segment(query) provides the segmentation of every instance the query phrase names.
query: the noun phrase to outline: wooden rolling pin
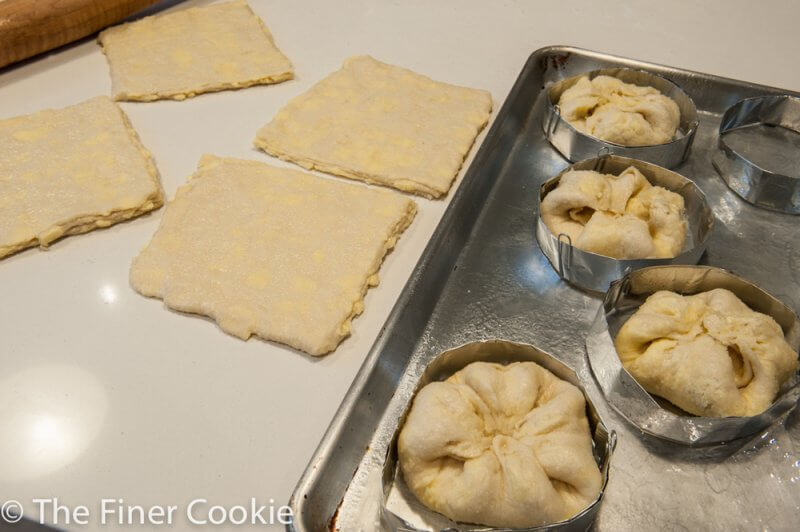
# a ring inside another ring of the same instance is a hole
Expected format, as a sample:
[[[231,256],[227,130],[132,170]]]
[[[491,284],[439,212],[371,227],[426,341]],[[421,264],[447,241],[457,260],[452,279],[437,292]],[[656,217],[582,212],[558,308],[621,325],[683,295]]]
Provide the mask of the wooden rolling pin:
[[[0,0],[0,67],[4,66],[87,36],[119,21],[159,1],[160,0]]]

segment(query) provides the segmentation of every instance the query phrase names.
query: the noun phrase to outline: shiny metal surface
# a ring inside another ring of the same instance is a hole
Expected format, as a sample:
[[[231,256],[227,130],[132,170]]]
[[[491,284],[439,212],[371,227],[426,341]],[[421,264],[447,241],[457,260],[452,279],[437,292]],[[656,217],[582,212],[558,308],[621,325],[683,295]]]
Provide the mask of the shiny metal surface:
[[[429,531],[460,531],[483,532],[502,530],[525,532],[577,532],[589,529],[599,510],[608,481],[611,459],[616,442],[616,434],[609,431],[587,395],[587,416],[593,438],[595,457],[603,475],[603,483],[598,497],[584,510],[569,520],[525,529],[501,529],[454,522],[420,504],[406,486],[398,469],[396,443],[400,430],[411,406],[410,400],[390,443],[383,469],[383,491],[385,498],[382,506],[381,523],[384,529],[414,532]],[[440,354],[429,363],[418,378],[415,394],[423,387],[432,382],[444,380],[473,362],[480,361],[504,364],[519,362],[532,361],[547,369],[558,377],[571,383],[583,391],[583,387],[574,371],[553,356],[531,345],[493,339],[468,343]]]
[[[738,102],[729,108],[723,115],[719,129],[718,151],[714,154],[713,163],[715,168],[731,189],[749,202],[761,207],[792,214],[800,214],[800,173],[789,175],[767,169],[767,165],[773,168],[781,163],[780,159],[800,161],[800,154],[795,150],[774,150],[773,157],[779,160],[769,160],[765,156],[760,164],[747,158],[747,155],[739,152],[726,141],[729,133],[737,129],[759,125],[784,128],[800,135],[800,98],[784,95],[749,98]]]
[[[720,446],[692,448],[643,435],[607,405],[587,363],[584,340],[602,301],[561,281],[537,246],[535,234],[536,204],[540,185],[569,165],[543,136],[541,125],[544,108],[542,90],[546,84],[599,68],[626,67],[653,71],[679,83],[697,104],[699,125],[690,157],[676,171],[693,179],[704,193],[717,220],[701,262],[726,268],[764,288],[796,312],[800,307],[800,239],[796,238],[797,218],[754,207],[735,195],[715,172],[710,162],[722,113],[737,100],[786,91],[567,47],[548,47],[531,54],[415,270],[316,451],[290,502],[296,515],[293,530],[317,532],[333,523],[343,531],[379,529],[383,465],[390,439],[413,394],[421,371],[436,354],[469,341],[493,338],[538,345],[573,369],[608,426],[619,435],[610,480],[595,526],[599,530],[796,529],[800,501],[800,408],[783,416],[764,432]]]
[[[724,287],[735,294],[751,308],[772,316],[782,327],[787,340],[796,352],[800,347],[800,322],[794,312],[772,296],[751,283],[723,270],[707,266],[662,266],[637,270],[614,282],[607,293],[586,340],[587,353],[593,374],[601,387],[609,404],[626,419],[642,431],[651,435],[687,445],[705,445],[729,441],[751,435],[766,428],[796,405],[800,396],[800,374],[796,374],[781,390],[771,407],[759,415],[747,417],[709,418],[693,416],[657,399],[644,390],[623,367],[615,349],[614,338],[621,327],[649,295],[659,290],[668,290],[687,295]]]
[[[629,68],[604,68],[582,73],[556,82],[547,88],[547,102],[542,123],[543,131],[550,142],[564,157],[573,162],[590,158],[606,152],[650,162],[666,168],[673,168],[685,160],[689,153],[698,124],[696,107],[690,96],[673,81],[655,73]],[[645,146],[627,146],[603,140],[581,132],[576,129],[561,116],[558,103],[563,92],[572,86],[583,76],[588,76],[590,80],[601,75],[616,77],[624,82],[637,85],[654,87],[677,103],[681,114],[679,126],[675,139],[667,143]]]
[[[605,292],[612,281],[620,278],[628,272],[649,266],[671,264],[696,264],[704,253],[713,229],[714,218],[704,194],[694,182],[681,175],[654,164],[614,155],[607,155],[582,161],[570,166],[556,176],[542,184],[538,198],[537,211],[546,195],[557,186],[562,175],[569,170],[591,170],[618,175],[631,166],[638,168],[651,184],[663,187],[681,195],[684,199],[689,228],[683,250],[678,256],[668,259],[644,259],[628,260],[616,259],[586,251],[573,246],[565,234],[554,235],[543,221],[540,212],[537,218],[536,229],[537,241],[540,248],[561,278],[581,288],[594,292]]]

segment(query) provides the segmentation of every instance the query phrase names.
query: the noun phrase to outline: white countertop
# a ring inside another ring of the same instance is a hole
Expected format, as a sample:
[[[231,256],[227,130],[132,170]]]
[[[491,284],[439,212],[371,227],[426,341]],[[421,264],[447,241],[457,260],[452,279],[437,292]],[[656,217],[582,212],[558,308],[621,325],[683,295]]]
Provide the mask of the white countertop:
[[[380,269],[381,284],[367,295],[365,313],[354,321],[353,334],[333,353],[319,360],[256,338],[245,342],[222,333],[212,321],[167,311],[160,300],[143,299],[128,286],[128,266],[158,225],[163,209],[124,224],[59,241],[47,253],[32,249],[0,262],[0,501],[20,500],[28,516],[39,519],[33,499],[57,497],[62,505],[89,507],[90,525],[66,525],[62,512],[58,523],[65,528],[90,531],[116,527],[100,523],[100,500],[123,498],[126,504],[177,506],[172,530],[189,528],[184,512],[189,500],[207,499],[196,508],[199,517],[212,505],[250,505],[251,499],[276,509],[286,501],[449,202],[418,199],[419,215]],[[204,95],[184,102],[122,103],[143,142],[154,155],[168,198],[191,173],[204,152],[283,164],[252,148],[254,133],[288,100],[340,66],[345,57],[366,53],[443,81],[491,90],[498,110],[530,52],[545,45],[566,44],[800,91],[800,43],[796,29],[800,6],[796,1],[632,2],[625,0],[588,3],[515,1],[307,2],[250,0],[296,68],[296,79],[282,84]],[[71,104],[111,91],[106,62],[97,44],[91,39],[0,72],[0,118]],[[174,8],[208,2],[190,0]]]

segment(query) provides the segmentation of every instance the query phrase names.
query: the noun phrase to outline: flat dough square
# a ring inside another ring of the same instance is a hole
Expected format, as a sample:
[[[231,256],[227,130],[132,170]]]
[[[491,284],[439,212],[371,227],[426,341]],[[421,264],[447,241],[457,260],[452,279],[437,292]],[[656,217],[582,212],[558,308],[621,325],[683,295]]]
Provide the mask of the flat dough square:
[[[368,56],[357,56],[346,60],[343,67],[318,83],[308,91],[290,101],[272,120],[257,133],[255,144],[269,154],[309,168],[371,183],[383,184],[431,198],[441,197],[447,193],[477,135],[487,123],[492,107],[491,95],[486,91],[460,87],[435,81],[406,69],[382,63]]]
[[[293,78],[293,70],[290,62],[277,48],[270,33],[262,21],[243,0],[226,3],[186,9],[162,15],[152,16],[110,28],[100,33],[99,40],[110,64],[114,100],[148,101],[168,98],[180,100],[205,92],[243,88],[258,84],[276,83]]]
[[[378,285],[377,273],[385,255],[412,220],[416,211],[416,203],[394,192],[343,183],[258,162],[205,155],[191,180],[179,189],[167,207],[161,225],[151,241],[132,264],[130,277],[133,288],[145,296],[161,298],[171,309],[210,316],[226,332],[245,340],[254,334],[262,338],[277,341],[316,356],[333,351],[350,332],[351,320],[363,311],[363,298],[369,286]]]
[[[44,110],[33,114],[0,121],[0,258],[38,244],[43,248],[62,236],[87,232],[99,227],[106,227],[157,208],[164,202],[158,173],[149,152],[143,147],[122,110],[107,97],[98,97],[60,110]]]

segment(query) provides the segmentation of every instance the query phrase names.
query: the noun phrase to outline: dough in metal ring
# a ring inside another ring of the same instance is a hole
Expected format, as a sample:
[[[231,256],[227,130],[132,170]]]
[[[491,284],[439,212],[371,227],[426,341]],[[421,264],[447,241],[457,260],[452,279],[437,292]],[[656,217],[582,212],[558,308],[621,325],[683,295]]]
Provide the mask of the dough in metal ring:
[[[685,245],[688,226],[683,196],[659,186],[652,186],[638,169],[631,166],[617,176],[588,170],[571,170],[561,176],[558,186],[547,194],[541,204],[541,215],[544,222],[554,235],[568,235],[573,246],[583,250],[618,259],[671,258],[681,253]]]
[[[660,144],[672,141],[679,126],[680,118],[680,110],[675,102],[653,87],[640,86],[624,82],[615,77],[602,75],[591,80],[586,76],[579,79],[576,84],[564,91],[558,102],[561,112],[565,119],[579,131],[607,141],[626,146],[639,146]]]
[[[772,317],[752,310],[733,293],[725,289],[716,289],[686,297],[668,290],[653,293],[624,324],[617,335],[615,343],[622,364],[647,391],[664,398],[691,414],[708,417],[753,416],[761,413],[772,404],[781,386],[798,370],[797,354],[786,341],[782,329]]]
[[[398,437],[398,456],[404,480],[416,497],[428,507],[455,521],[499,527],[523,528],[566,520],[580,512],[596,499],[601,489],[602,477],[594,457],[584,397],[580,390],[532,361],[504,365],[476,361],[444,381],[430,383],[419,391]]]

